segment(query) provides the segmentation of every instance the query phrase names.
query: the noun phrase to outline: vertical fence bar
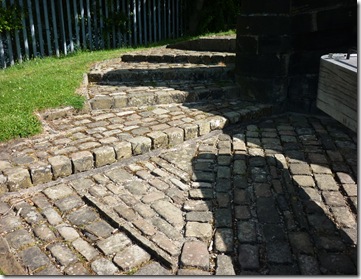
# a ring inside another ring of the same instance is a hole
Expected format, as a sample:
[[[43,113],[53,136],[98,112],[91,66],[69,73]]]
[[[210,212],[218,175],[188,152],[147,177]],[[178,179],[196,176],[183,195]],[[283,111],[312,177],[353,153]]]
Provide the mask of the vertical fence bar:
[[[172,25],[173,29],[172,36],[173,40],[175,37],[176,30],[175,27],[176,29],[175,21],[176,23],[175,16],[175,0],[172,0]]]
[[[78,0],[73,0],[73,10],[74,14],[73,19],[74,17],[74,23],[76,35],[76,43],[77,47],[80,47],[80,39],[79,22],[79,17],[77,5]]]
[[[107,49],[111,48],[110,47],[110,34],[109,25],[108,27],[106,23],[105,24],[105,28],[102,29],[106,32],[106,37]],[[103,3],[105,4],[104,9],[105,7],[105,19],[107,20],[109,16],[108,6],[107,2]]]
[[[66,20],[68,28],[68,35],[70,47],[70,52],[73,52],[74,50],[73,40],[72,25],[71,15],[70,6],[69,0],[66,0],[66,4],[67,16]]]
[[[121,30],[120,26],[117,26],[117,31],[118,45],[120,48],[122,41],[122,37]],[[116,11],[119,15],[121,11],[120,3],[119,0],[116,0]],[[122,1],[122,5],[124,5],[124,1]],[[128,16],[130,17],[129,13]]]
[[[167,38],[168,40],[171,36],[171,0],[168,0],[168,4],[167,8],[168,12],[168,24],[167,22],[168,30],[168,34]]]
[[[147,45],[148,43],[147,36],[148,38],[147,25],[147,14],[148,12],[146,4],[146,0],[143,0],[142,11],[143,9],[143,22],[144,38],[144,45]]]
[[[100,48],[103,49],[104,49],[104,31],[103,26],[104,28],[103,19],[103,13],[102,0],[99,0],[99,17],[100,25],[99,23],[100,28],[99,30],[100,44]]]
[[[32,7],[31,0],[27,0],[28,5],[29,21],[30,27],[31,39],[33,52],[33,56],[36,57],[37,55],[36,41],[35,34],[35,29],[33,19]]]
[[[5,54],[4,49],[2,37],[1,33],[0,36],[0,67],[4,69],[5,68],[6,68]]]
[[[137,9],[136,0],[131,1],[133,2],[133,30],[132,34],[133,33],[134,45],[137,46],[137,41],[138,43],[137,38]]]
[[[113,48],[117,48],[116,47],[115,27],[113,23],[112,26],[112,44]],[[111,7],[110,5],[110,14],[112,18],[115,18],[114,13],[114,0],[111,0],[110,3]]]
[[[166,13],[167,9],[167,0],[163,0],[163,34],[164,32],[163,37],[163,39],[166,39],[167,37],[167,11]]]
[[[17,28],[15,31],[14,29],[15,43],[17,55],[17,61],[21,63],[22,61],[22,57],[20,41],[19,36],[19,31]],[[12,5],[14,4],[14,0],[11,0],[10,3]]]
[[[153,36],[152,31],[153,31],[152,27],[152,23],[153,13],[152,15],[153,10],[151,0],[148,0],[148,7],[147,11],[148,15],[148,22],[149,38],[149,42],[152,43],[153,41]]]
[[[137,28],[139,36],[139,44],[140,46],[143,42],[142,33],[141,10],[141,0],[136,0],[137,4],[137,9],[138,23]]]
[[[12,42],[11,35],[9,31],[6,31],[6,38],[7,44],[8,56],[10,64],[10,65],[14,65],[14,58]],[[5,1],[2,2],[2,3],[2,4],[5,9],[6,5]]]
[[[130,44],[130,41],[131,35],[129,31],[130,29],[130,22],[128,21],[129,22],[125,22],[124,27],[123,34],[124,32],[123,37],[124,45]],[[130,4],[126,5],[125,0],[122,0],[122,11],[124,15],[126,15],[130,13],[129,5]]]
[[[54,36],[55,50],[57,58],[58,57],[60,56],[59,46],[58,41],[58,37],[57,24],[55,8],[54,0],[51,0],[51,5],[52,21]]]
[[[153,0],[153,30],[154,42],[157,42],[157,21],[156,23],[157,15],[157,0]]]
[[[80,8],[81,24],[82,41],[82,48],[86,49],[87,47],[86,37],[85,22],[85,16],[84,9],[83,0],[80,0]]]
[[[161,22],[162,24],[161,19],[161,0],[157,0],[158,6],[158,10],[157,8],[158,12],[158,39],[159,41],[162,39],[162,35],[161,26],[162,26]]]
[[[21,7],[22,13],[22,25],[23,37],[25,52],[25,58],[29,59],[27,58],[31,57],[29,55],[29,49],[27,33],[26,23],[25,19],[24,8],[23,0],[19,0],[19,6]]]
[[[40,51],[41,57],[44,57],[44,44],[42,28],[42,22],[40,12],[39,4],[39,0],[35,0],[35,7],[37,23],[38,31],[38,35]]]
[[[89,43],[89,47],[91,51],[93,49],[92,38],[92,33],[91,22],[91,18],[90,5],[89,0],[86,0],[87,8],[87,25],[88,29]]]
[[[97,20],[98,21],[96,0],[94,0],[92,1],[93,15],[94,15],[93,19],[93,23],[94,29],[93,28],[94,40],[95,41],[94,43],[95,49],[99,50],[99,43],[98,24]]]
[[[60,28],[61,38],[61,42],[63,49],[64,55],[67,55],[66,35],[65,32],[64,15],[63,6],[62,1],[59,1],[58,4],[60,15]]]
[[[45,23],[46,39],[47,43],[48,55],[51,56],[52,54],[51,38],[50,33],[49,19],[48,16],[49,11],[47,5],[47,1],[43,1],[43,10]]]

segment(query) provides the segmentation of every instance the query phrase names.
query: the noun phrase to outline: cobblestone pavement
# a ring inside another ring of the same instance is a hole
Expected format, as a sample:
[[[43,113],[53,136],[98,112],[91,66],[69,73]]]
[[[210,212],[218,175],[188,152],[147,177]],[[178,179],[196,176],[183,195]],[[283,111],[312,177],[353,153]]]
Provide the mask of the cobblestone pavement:
[[[227,54],[202,53],[202,58],[188,51],[179,51],[158,48],[152,51],[136,53],[123,60],[105,61],[102,68],[95,65],[102,82],[87,84],[85,94],[89,99],[88,110],[76,113],[68,108],[49,114],[43,114],[44,133],[29,139],[23,139],[0,144],[0,269],[7,274],[62,275],[246,275],[260,274],[281,275],[330,275],[357,274],[357,135],[330,118],[323,116],[295,114],[272,114],[272,106],[219,98],[227,92],[234,92],[233,79],[225,79],[223,68],[216,75],[213,68],[225,67],[215,57],[233,57]],[[143,61],[144,57],[155,60],[151,77],[158,69],[159,63],[184,63],[206,63],[199,66],[191,65],[197,73],[185,71],[174,79],[176,71],[163,81],[152,79],[119,83],[102,78],[109,73],[122,76],[125,69],[109,71],[109,65],[123,65],[128,60],[133,66],[125,70],[132,78],[145,70],[140,65],[133,67],[137,61]],[[203,71],[203,81],[196,81]]]
[[[163,149],[129,159],[15,193],[4,195],[0,207],[0,232],[15,258],[25,269],[25,274],[97,274],[101,275],[128,274],[230,275],[235,274],[356,274],[357,258],[357,186],[356,182],[357,148],[357,136],[330,119],[289,113],[246,125],[233,125],[223,131],[214,131],[203,137],[187,141],[170,150]]]

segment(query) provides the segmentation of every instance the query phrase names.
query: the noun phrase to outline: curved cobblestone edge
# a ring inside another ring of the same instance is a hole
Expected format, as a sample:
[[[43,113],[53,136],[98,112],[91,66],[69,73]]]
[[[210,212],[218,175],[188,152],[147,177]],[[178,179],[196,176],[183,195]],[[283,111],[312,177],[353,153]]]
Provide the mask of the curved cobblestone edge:
[[[74,153],[70,156],[60,155],[51,157],[47,159],[48,163],[36,164],[31,165],[27,168],[13,166],[8,162],[4,161],[0,161],[0,170],[3,172],[0,175],[0,184],[2,187],[2,192],[13,191],[29,187],[72,175],[77,173],[104,166],[129,157],[143,154],[158,148],[168,148],[176,146],[184,141],[204,135],[212,131],[225,128],[227,125],[271,115],[272,109],[271,105],[262,104],[247,106],[239,109],[239,104],[235,103],[235,110],[231,110],[232,106],[227,111],[217,115],[211,116],[205,119],[196,121],[194,119],[181,127],[173,127],[162,131],[156,131],[143,135],[135,137],[125,141],[119,141],[112,144],[108,144],[88,150]]]

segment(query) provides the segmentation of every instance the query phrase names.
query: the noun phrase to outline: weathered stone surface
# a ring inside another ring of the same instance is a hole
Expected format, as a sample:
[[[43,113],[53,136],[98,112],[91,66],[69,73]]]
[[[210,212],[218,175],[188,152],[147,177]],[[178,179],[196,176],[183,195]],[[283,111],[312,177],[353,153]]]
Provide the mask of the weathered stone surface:
[[[124,141],[122,142],[118,142],[114,143],[113,147],[116,155],[116,158],[118,161],[122,159],[128,158],[132,156],[132,146],[130,142],[126,142]]]
[[[91,267],[93,270],[97,275],[114,275],[118,270],[118,269],[112,262],[107,259],[103,258],[98,258],[91,263]]]
[[[29,171],[27,169],[23,169],[23,168],[18,167],[16,168],[6,169],[5,168],[4,173],[7,177],[7,183],[9,186],[9,190],[15,192],[21,189],[28,188],[32,186],[32,184]]]
[[[105,147],[100,147],[93,150],[93,152],[95,160],[95,167],[99,167],[110,164],[116,161],[114,148],[109,146],[103,146]]]
[[[15,249],[19,249],[30,245],[35,243],[35,241],[26,230],[22,229],[20,229],[6,235],[6,237],[5,238],[10,246],[11,247]]]
[[[34,185],[46,183],[52,180],[53,175],[51,170],[51,166],[47,164],[38,162],[40,163],[33,164],[30,168],[30,172],[32,180],[32,181]]]
[[[119,266],[122,270],[127,271],[140,265],[150,260],[150,255],[145,251],[138,246],[134,245],[133,245],[126,248],[120,253],[116,254],[113,260],[115,264]]]
[[[184,225],[184,222],[182,212],[179,208],[176,207],[171,203],[167,201],[163,200],[158,200],[151,205],[152,208],[165,219],[171,224],[178,230],[182,229]]]
[[[187,222],[185,232],[185,236],[188,237],[196,237],[205,240],[209,240],[212,236],[212,225],[207,223],[193,222]]]
[[[117,233],[105,239],[97,241],[97,247],[106,255],[110,255],[118,252],[122,250],[126,247],[131,244],[131,241],[125,234],[121,233]]]
[[[167,148],[168,144],[168,136],[164,132],[158,131],[153,131],[155,132],[148,133],[147,136],[148,137],[152,140],[152,149],[165,148]]]
[[[170,271],[166,269],[158,263],[156,262],[154,262],[144,266],[137,271],[134,275],[139,276],[148,276],[153,275],[160,276],[162,275],[169,276],[173,274]]]
[[[190,241],[184,243],[180,260],[182,265],[187,266],[201,268],[205,270],[208,270],[210,265],[209,255],[206,243],[205,242],[197,241]]]
[[[25,266],[29,268],[32,272],[33,271],[41,267],[43,267],[49,264],[50,260],[38,247],[34,246],[21,251],[20,256],[21,257],[23,261]]]
[[[131,143],[132,149],[133,156],[134,155],[138,155],[143,154],[150,151],[152,144],[152,142],[150,138],[142,136],[140,136],[127,140]]]
[[[48,188],[47,187],[44,191],[44,194],[49,198],[53,200],[63,198],[74,193],[72,189],[66,185],[64,184],[58,184],[58,185]]]
[[[69,264],[74,263],[78,260],[76,255],[65,245],[60,243],[54,243],[56,244],[52,244],[49,246],[47,248],[57,260],[60,264],[64,266],[68,266]]]
[[[232,259],[230,256],[224,255],[218,255],[217,258],[217,260],[216,276],[227,276],[236,275],[235,272],[232,261]]]
[[[87,242],[80,238],[78,238],[72,242],[72,244],[77,251],[84,257],[89,261],[90,261],[96,257],[99,253],[96,249]]]
[[[71,158],[73,165],[74,169],[74,173],[76,173],[86,171],[92,169],[94,166],[93,156],[91,152],[87,151],[83,151],[75,153],[74,152],[71,156]]]
[[[234,247],[233,230],[229,228],[218,228],[215,233],[215,249],[220,252],[232,252]]]
[[[254,245],[246,244],[244,244],[239,246],[238,255],[238,261],[242,270],[245,269],[258,269],[260,265],[259,258],[259,250],[258,246]]]

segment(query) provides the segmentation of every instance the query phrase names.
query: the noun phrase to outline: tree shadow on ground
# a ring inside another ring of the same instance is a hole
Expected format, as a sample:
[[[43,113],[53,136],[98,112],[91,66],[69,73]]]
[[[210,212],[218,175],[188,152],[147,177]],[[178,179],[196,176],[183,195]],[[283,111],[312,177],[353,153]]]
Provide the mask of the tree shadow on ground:
[[[351,140],[357,136],[328,118],[287,114],[247,125],[227,127],[218,138],[205,141],[200,145],[197,156],[192,159],[194,187],[191,191],[197,191],[208,203],[208,210],[213,212],[214,223],[213,252],[228,255],[232,258],[236,274],[307,275],[326,275],[357,274],[357,243],[356,196],[357,186],[351,170],[355,171],[357,163],[356,146]],[[216,268],[223,268],[216,263]]]

